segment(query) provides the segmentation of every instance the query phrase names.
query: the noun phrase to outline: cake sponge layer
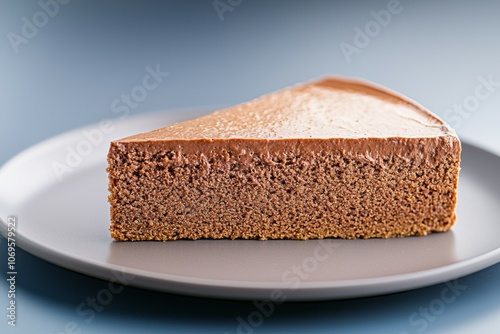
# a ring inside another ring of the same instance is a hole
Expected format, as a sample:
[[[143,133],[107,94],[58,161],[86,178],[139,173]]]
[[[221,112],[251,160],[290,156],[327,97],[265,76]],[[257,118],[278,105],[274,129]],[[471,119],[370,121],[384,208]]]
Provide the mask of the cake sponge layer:
[[[206,142],[203,149],[198,145],[197,153],[181,153],[182,150],[165,150],[154,144],[114,144],[110,151],[110,196],[112,224],[111,235],[118,240],[164,240],[209,238],[302,239],[333,237],[344,238],[362,238],[424,235],[434,231],[446,231],[455,223],[456,187],[458,181],[459,157],[453,154],[445,155],[431,165],[395,155],[371,161],[364,155],[344,155],[335,141],[313,141],[301,142],[300,148],[293,151],[274,150],[273,143],[268,144],[267,151],[256,150],[255,143],[243,141],[229,145],[225,142]],[[433,141],[437,150],[450,149],[449,142],[441,138],[423,140]],[[408,139],[404,147],[423,144],[422,140]]]

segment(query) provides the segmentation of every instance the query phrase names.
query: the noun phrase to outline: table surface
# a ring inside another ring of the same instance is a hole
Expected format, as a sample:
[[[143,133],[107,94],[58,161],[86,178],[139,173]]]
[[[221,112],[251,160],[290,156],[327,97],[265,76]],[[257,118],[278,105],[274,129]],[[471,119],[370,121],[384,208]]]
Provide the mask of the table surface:
[[[0,137],[0,165],[24,149],[42,140],[77,127],[120,116],[167,109],[241,102],[282,87],[328,74],[338,74],[365,78],[398,90],[428,107],[453,125],[461,138],[500,155],[500,39],[499,2],[447,1],[442,2],[401,0],[381,1],[253,1],[239,0],[175,1],[112,1],[43,0],[0,2],[0,62],[0,107],[2,126]],[[61,268],[18,249],[17,258],[17,327],[8,326],[5,315],[0,318],[0,333],[262,333],[273,332],[310,333],[497,333],[500,326],[500,263],[454,282],[467,287],[453,302],[438,310],[432,308],[447,283],[411,291],[376,297],[340,301],[282,304],[252,328],[241,324],[257,309],[252,302],[214,300],[173,295],[128,287],[115,294],[109,304],[95,308],[93,313],[83,316],[77,312],[79,305],[91,301],[109,283]],[[6,313],[7,302],[6,265],[0,265],[0,308]],[[2,262],[6,264],[5,239],[0,239]],[[144,81],[149,72],[158,73]]]

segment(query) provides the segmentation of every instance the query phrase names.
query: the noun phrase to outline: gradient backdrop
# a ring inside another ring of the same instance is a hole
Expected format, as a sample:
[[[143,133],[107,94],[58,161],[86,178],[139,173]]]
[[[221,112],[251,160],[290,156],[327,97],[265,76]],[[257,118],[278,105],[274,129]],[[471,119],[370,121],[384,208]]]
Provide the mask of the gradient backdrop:
[[[500,1],[427,1],[423,0],[345,1],[259,1],[255,0],[157,1],[117,1],[51,0],[29,1],[0,0],[0,164],[31,145],[62,132],[117,116],[117,107],[128,105],[131,114],[183,107],[238,103],[276,89],[327,74],[339,74],[366,78],[399,91],[418,101],[451,123],[463,139],[500,154]],[[390,333],[497,333],[500,325],[500,264],[459,280],[470,288],[435,319],[428,320],[426,328],[411,326],[408,318],[439,295],[443,285],[387,296],[345,301],[284,305],[253,332]],[[239,318],[254,310],[252,303],[205,300],[127,288],[91,322],[80,325],[81,333],[137,333],[146,328],[155,333],[236,333]],[[7,327],[4,315],[6,289],[4,268],[0,264],[0,333],[72,333],[73,329],[64,327],[70,321],[82,322],[74,312],[79,303],[106,286],[105,282],[68,271],[19,251],[18,301],[18,328]],[[122,97],[142,82],[148,67],[169,73],[146,97],[126,102]],[[4,255],[4,241],[0,246]]]

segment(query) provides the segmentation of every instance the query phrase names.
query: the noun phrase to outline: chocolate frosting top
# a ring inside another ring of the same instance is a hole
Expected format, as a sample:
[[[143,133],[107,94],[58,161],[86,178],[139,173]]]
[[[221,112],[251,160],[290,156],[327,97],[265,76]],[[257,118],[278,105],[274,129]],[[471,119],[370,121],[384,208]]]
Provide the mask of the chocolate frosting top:
[[[338,77],[327,77],[317,81],[296,85],[226,109],[195,119],[179,123],[149,132],[132,136],[121,140],[129,142],[211,139],[264,139],[268,140],[300,138],[305,139],[317,139],[350,138],[354,139],[375,138],[429,138],[447,136],[456,137],[455,132],[445,122],[417,103],[397,93],[368,82]]]

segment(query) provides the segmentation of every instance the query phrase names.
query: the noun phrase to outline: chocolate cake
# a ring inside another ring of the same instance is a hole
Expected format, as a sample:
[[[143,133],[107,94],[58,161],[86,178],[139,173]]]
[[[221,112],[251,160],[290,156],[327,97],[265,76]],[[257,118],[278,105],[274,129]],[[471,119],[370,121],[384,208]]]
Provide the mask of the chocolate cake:
[[[111,236],[117,240],[164,240],[212,238],[248,239],[379,238],[420,235],[449,230],[454,223],[461,148],[460,142],[454,131],[442,120],[418,104],[394,92],[363,81],[329,77],[313,82],[292,86],[245,103],[198,118],[111,142],[108,158],[109,185],[111,210]]]

